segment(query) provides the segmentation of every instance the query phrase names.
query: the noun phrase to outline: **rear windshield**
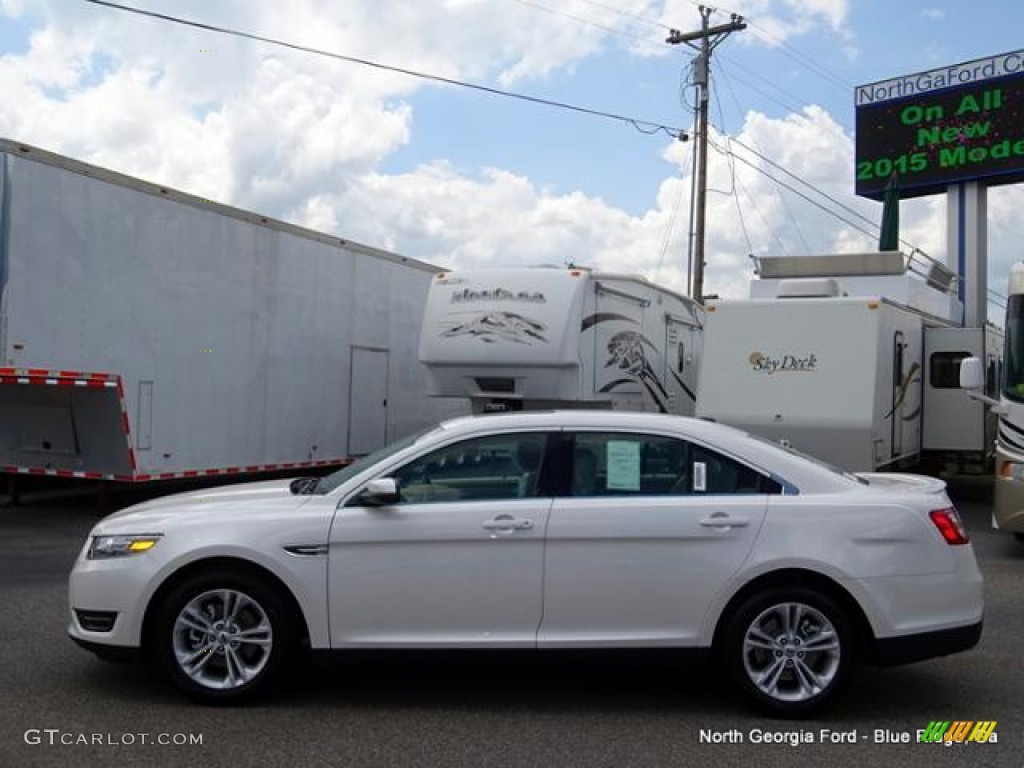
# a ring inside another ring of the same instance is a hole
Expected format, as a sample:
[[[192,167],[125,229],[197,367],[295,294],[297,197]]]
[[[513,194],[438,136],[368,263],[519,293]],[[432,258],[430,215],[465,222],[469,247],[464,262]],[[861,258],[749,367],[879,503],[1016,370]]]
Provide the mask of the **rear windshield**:
[[[759,435],[748,433],[748,437],[757,442],[768,445],[804,460],[832,473],[843,477],[851,481],[864,485],[869,485],[866,480],[835,465],[776,441],[771,440]]]

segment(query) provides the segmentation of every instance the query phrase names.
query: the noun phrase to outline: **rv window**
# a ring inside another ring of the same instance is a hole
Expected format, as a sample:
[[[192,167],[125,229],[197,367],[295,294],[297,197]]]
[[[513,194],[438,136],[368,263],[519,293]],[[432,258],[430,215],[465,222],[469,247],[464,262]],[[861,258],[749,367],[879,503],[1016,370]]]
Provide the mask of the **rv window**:
[[[1001,377],[1000,364],[999,358],[990,354],[988,358],[986,382],[985,394],[992,398],[998,398],[999,382]]]
[[[932,387],[942,389],[942,388],[957,389],[960,385],[959,375],[961,361],[971,355],[965,351],[943,351],[932,354],[929,361],[930,371],[930,382]]]

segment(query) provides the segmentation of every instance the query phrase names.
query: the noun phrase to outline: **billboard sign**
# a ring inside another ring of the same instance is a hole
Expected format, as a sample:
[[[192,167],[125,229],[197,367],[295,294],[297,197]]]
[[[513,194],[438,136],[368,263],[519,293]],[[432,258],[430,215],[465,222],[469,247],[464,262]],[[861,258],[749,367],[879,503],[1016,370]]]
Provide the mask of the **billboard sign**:
[[[991,185],[1024,181],[1024,49],[855,88],[856,123],[856,194],[881,201],[888,179],[896,173],[902,199],[944,192],[949,184],[980,179]]]

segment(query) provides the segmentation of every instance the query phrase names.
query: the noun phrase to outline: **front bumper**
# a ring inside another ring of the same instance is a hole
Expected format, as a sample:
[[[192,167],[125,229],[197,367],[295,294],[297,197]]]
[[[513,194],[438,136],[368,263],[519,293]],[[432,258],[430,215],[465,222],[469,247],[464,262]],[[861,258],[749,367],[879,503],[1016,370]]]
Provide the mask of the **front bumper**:
[[[95,654],[105,660],[121,662],[131,662],[140,660],[143,654],[139,647],[131,647],[115,646],[89,641],[70,633],[71,639],[80,647]]]
[[[96,646],[132,648],[142,646],[141,627],[150,588],[163,564],[158,553],[152,552],[130,557],[94,560],[87,560],[84,548],[71,573],[68,585],[69,620],[68,631],[73,639]]]

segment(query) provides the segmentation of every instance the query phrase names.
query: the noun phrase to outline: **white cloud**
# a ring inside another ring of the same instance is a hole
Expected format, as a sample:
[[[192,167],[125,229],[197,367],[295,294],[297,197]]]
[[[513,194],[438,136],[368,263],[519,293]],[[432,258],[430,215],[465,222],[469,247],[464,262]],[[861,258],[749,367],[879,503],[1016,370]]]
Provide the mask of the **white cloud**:
[[[21,16],[26,12],[27,0],[0,0],[0,13],[8,16],[15,17]]]

